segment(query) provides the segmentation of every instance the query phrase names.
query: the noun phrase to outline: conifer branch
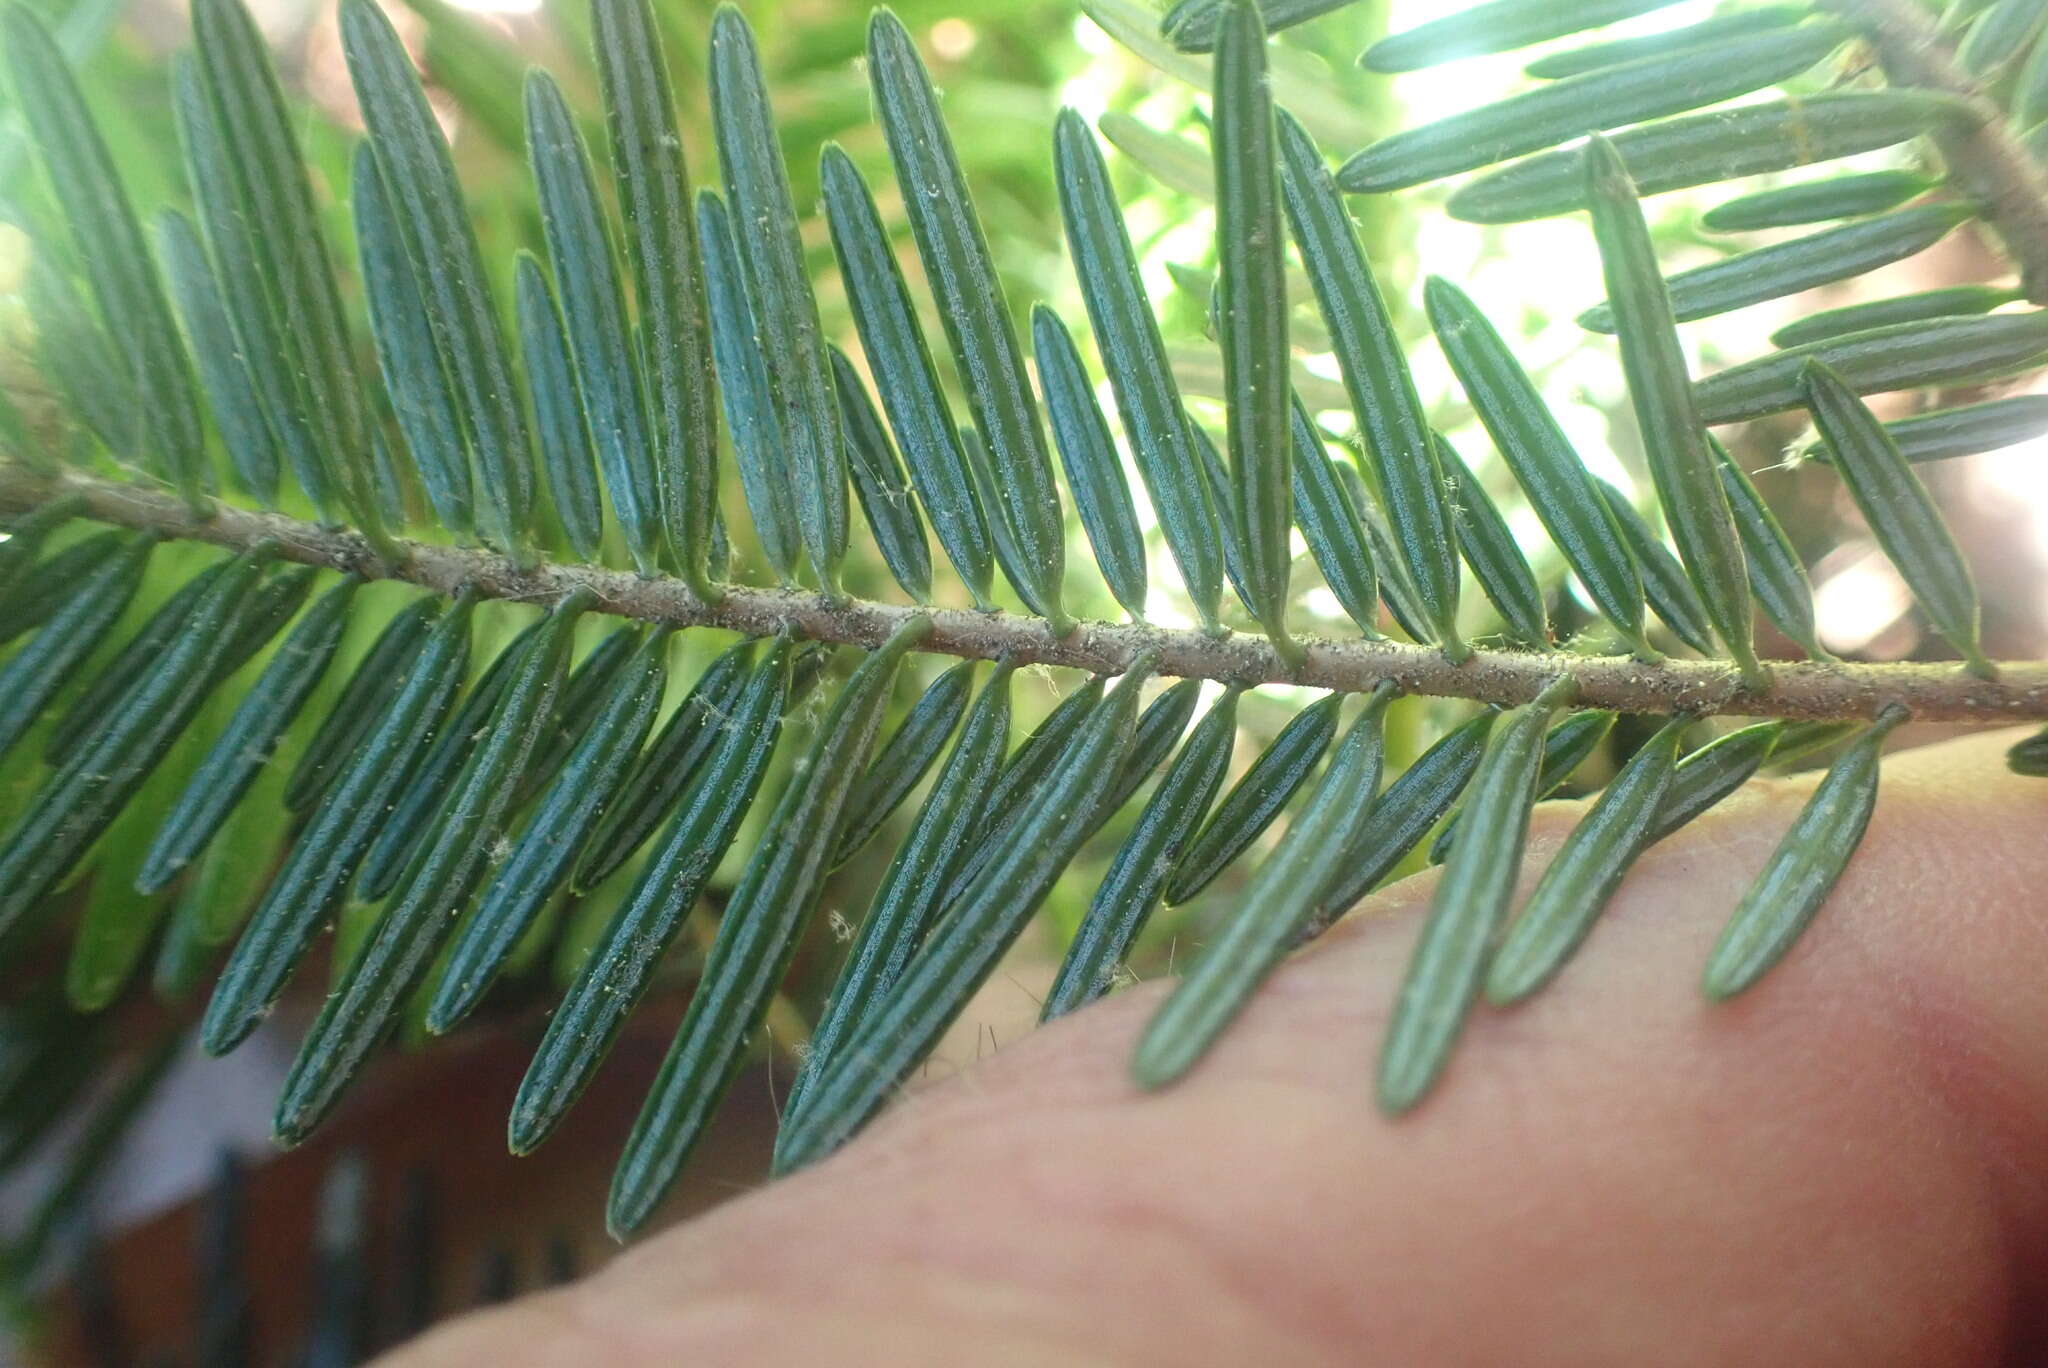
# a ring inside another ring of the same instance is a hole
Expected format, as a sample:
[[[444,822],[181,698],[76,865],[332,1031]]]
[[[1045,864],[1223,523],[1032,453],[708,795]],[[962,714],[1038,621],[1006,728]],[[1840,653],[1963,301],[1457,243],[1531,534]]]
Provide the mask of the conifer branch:
[[[1774,663],[1769,689],[1748,691],[1729,662],[1672,660],[1650,665],[1627,657],[1592,657],[1563,652],[1479,652],[1456,666],[1434,648],[1386,641],[1308,641],[1305,662],[1293,669],[1263,636],[1240,633],[1216,640],[1197,630],[1087,623],[1058,638],[1045,620],[1016,614],[895,605],[855,599],[836,604],[815,592],[733,586],[713,605],[676,579],[641,577],[631,572],[548,562],[521,571],[510,558],[487,550],[403,541],[404,562],[383,559],[359,533],[218,505],[210,518],[196,518],[177,497],[143,487],[0,464],[0,512],[18,513],[70,492],[82,497],[86,515],[98,521],[238,549],[271,538],[286,560],[453,593],[466,585],[482,597],[551,604],[581,586],[596,594],[596,611],[679,626],[710,626],[763,637],[787,628],[810,640],[876,647],[907,617],[925,614],[934,627],[919,649],[966,658],[1000,658],[1119,674],[1142,652],[1157,652],[1159,675],[1245,684],[1280,682],[1362,693],[1387,678],[1409,692],[1508,705],[1528,702],[1561,673],[1575,676],[1581,706],[1659,715],[1681,711],[1798,719],[1870,719],[1897,703],[1919,720],[1995,724],[2048,720],[2048,662],[2003,664],[1995,680],[1977,679],[1954,664]]]
[[[2048,169],[2036,161],[2013,135],[2001,110],[1985,96],[1980,83],[1954,61],[1952,51],[1939,33],[1933,13],[1910,0],[1821,0],[1822,4],[1863,28],[1891,84],[1943,92],[1967,101],[1978,115],[1972,124],[1935,135],[1960,189],[1980,203],[1983,215],[2019,269],[2026,294],[2035,304],[2048,304]]]

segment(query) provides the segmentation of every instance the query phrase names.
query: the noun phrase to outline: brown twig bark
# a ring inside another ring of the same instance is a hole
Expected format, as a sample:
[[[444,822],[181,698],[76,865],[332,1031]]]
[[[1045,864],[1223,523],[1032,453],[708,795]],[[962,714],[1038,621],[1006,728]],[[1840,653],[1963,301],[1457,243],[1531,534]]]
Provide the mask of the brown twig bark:
[[[175,497],[141,487],[71,475],[49,476],[0,463],[0,512],[21,511],[74,491],[93,520],[239,549],[273,539],[287,560],[413,584],[449,595],[466,586],[483,597],[547,603],[583,586],[596,593],[598,612],[681,626],[710,626],[762,637],[787,629],[809,640],[873,647],[909,616],[924,613],[934,626],[920,649],[961,657],[1014,659],[1112,674],[1124,671],[1142,651],[1157,652],[1159,674],[1242,684],[1281,682],[1360,692],[1387,678],[1409,692],[1510,705],[1528,701],[1561,673],[1576,678],[1580,705],[1643,713],[1697,712],[1807,719],[1865,719],[1896,702],[1923,720],[1994,724],[2048,719],[2048,662],[2001,665],[1997,680],[1974,679],[1953,664],[1775,664],[1769,689],[1748,690],[1729,662],[1670,660],[1651,665],[1626,657],[1594,657],[1565,652],[1479,652],[1455,665],[1434,648],[1377,640],[1309,641],[1305,663],[1292,669],[1263,637],[1239,634],[1216,639],[1191,629],[1086,623],[1060,638],[1040,619],[998,612],[924,608],[857,600],[836,604],[813,592],[733,586],[715,605],[698,598],[681,581],[605,569],[544,563],[523,572],[507,558],[487,550],[403,541],[404,561],[380,559],[359,535],[275,514],[220,507],[211,518],[197,519]]]

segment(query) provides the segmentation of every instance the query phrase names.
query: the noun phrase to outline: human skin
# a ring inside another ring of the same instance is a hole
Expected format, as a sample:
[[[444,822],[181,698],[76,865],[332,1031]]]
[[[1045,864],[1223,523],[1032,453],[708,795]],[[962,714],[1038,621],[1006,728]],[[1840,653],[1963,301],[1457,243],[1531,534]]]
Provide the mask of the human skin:
[[[1286,965],[1182,1084],[1148,1096],[1126,1074],[1134,1037],[1169,984],[1147,982],[1019,1041],[954,1080],[917,1091],[835,1158],[646,1241],[583,1282],[456,1321],[386,1359],[388,1368],[748,1365],[1632,1364],[1969,1365],[2048,1362],[2048,782],[2005,770],[2011,731],[1949,742],[1895,756],[1866,842],[1801,945],[1753,991],[1711,1006],[1696,985],[1718,928],[1812,787],[1813,777],[1755,783],[1642,858],[1577,960],[1525,1007],[1477,1013],[1438,1091],[1408,1118],[1385,1120],[1371,1103],[1374,1054],[1433,876],[1389,888]],[[1576,804],[1541,809],[1525,887],[1576,817]]]

